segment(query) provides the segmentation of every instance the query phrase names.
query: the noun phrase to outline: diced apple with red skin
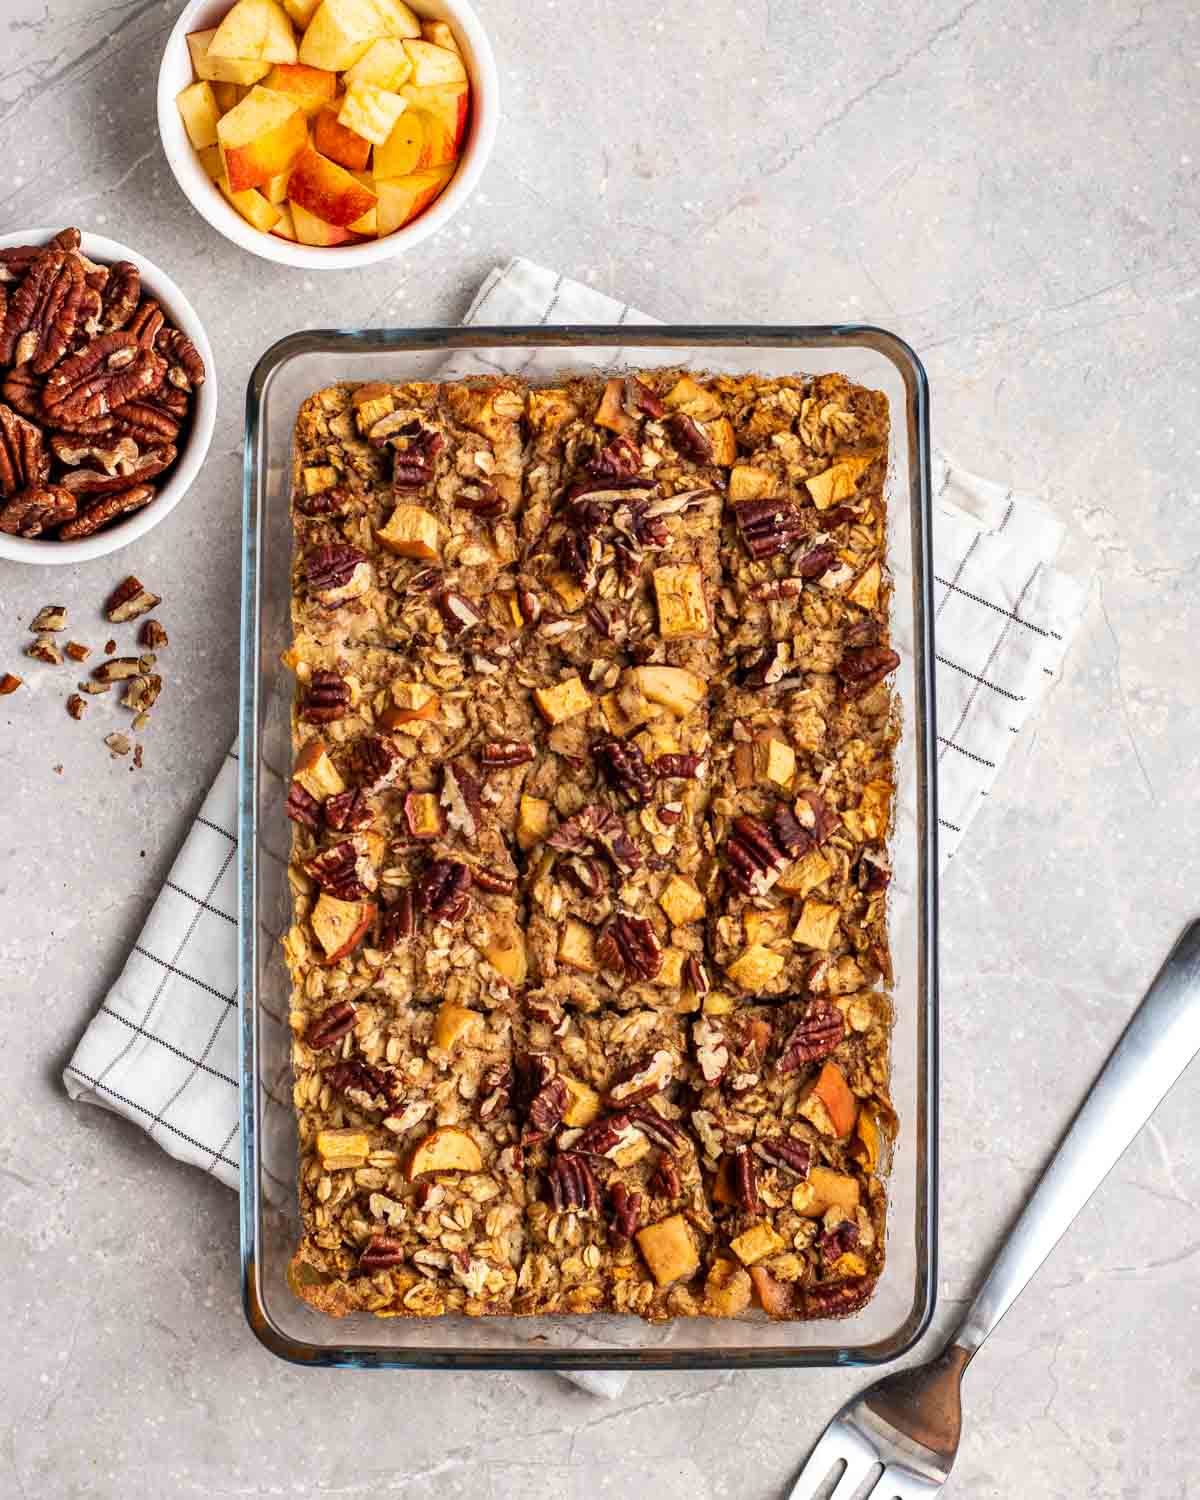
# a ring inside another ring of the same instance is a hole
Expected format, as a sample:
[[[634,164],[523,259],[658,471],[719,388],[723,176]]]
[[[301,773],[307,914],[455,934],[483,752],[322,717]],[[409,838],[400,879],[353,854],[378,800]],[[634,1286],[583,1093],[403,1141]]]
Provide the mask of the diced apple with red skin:
[[[352,242],[355,238],[354,234],[346,228],[330,224],[311,213],[298,203],[290,202],[286,206],[290,211],[296,240],[301,244],[319,247],[332,247]]]
[[[312,66],[338,72],[353,66],[368,49],[372,41],[389,34],[387,23],[371,0],[323,0],[306,29],[299,48],[299,60]]]
[[[341,166],[308,146],[294,163],[289,181],[289,197],[293,205],[299,205],[327,223],[345,228],[377,205],[377,195]]]
[[[177,95],[176,104],[194,150],[200,151],[217,143],[217,126],[220,115],[211,82],[201,81],[188,86]]]
[[[441,167],[414,173],[402,178],[377,180],[378,204],[378,232],[380,236],[388,234],[410,222],[433,203],[453,175],[453,167]]]
[[[403,177],[436,164],[430,158],[428,127],[432,125],[432,118],[410,107],[400,118],[384,144],[375,148],[372,167],[375,180]]]
[[[405,40],[405,49],[413,65],[412,84],[419,87],[467,82],[467,73],[460,55],[455,51],[421,40]]]
[[[425,1173],[451,1171],[478,1172],[482,1166],[482,1155],[474,1139],[465,1131],[453,1126],[446,1126],[435,1130],[421,1141],[411,1157],[406,1174],[410,1182]]]
[[[257,60],[272,63],[295,63],[297,56],[297,47],[291,22],[278,0],[237,0],[219,25],[209,47],[210,55],[214,57]]]
[[[354,951],[375,919],[377,910],[375,903],[367,900],[341,901],[322,891],[310,919],[313,931],[325,952],[325,963],[332,964]]]
[[[207,30],[191,33],[186,38],[196,79],[250,86],[258,82],[270,69],[270,63],[259,59],[231,58],[210,55],[211,44],[219,28],[212,28]]]
[[[360,171],[365,169],[370,158],[371,143],[338,121],[340,102],[336,101],[330,108],[322,109],[316,118],[313,134],[313,144],[316,151],[350,171]]]
[[[420,87],[409,84],[402,87],[401,94],[408,102],[410,111],[417,110],[430,117],[431,124],[426,126],[430,160],[429,165],[439,165],[455,160],[459,153],[467,125],[470,96],[469,86],[465,83]]]
[[[256,85],[243,101],[219,119],[217,131],[230,187],[235,192],[258,186],[290,167],[307,145],[306,119],[296,100]]]
[[[263,81],[263,86],[293,98],[309,118],[313,117],[325,106],[331,104],[337,95],[337,75],[331,71],[298,63],[275,65]]]

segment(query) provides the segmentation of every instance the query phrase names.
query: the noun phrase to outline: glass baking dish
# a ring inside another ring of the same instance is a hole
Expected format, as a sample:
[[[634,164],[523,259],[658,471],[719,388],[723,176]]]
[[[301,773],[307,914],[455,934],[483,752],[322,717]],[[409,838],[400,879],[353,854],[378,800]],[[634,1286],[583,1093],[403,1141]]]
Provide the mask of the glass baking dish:
[[[886,331],[870,327],[725,327],[651,326],[484,327],[302,332],[275,343],[254,369],[247,395],[242,621],[240,799],[241,1245],[244,1301],[248,1322],[263,1343],[278,1356],[311,1366],[442,1368],[713,1368],[879,1364],[909,1351],[930,1322],[935,1297],[937,1201],[937,903],[930,471],[927,378],[912,349]],[[888,1255],[876,1294],[863,1310],[844,1320],[791,1323],[695,1318],[658,1327],[611,1315],[574,1319],[326,1319],[291,1294],[284,1274],[300,1230],[296,1196],[296,1139],[291,1104],[287,977],[278,946],[291,918],[286,869],[291,834],[282,810],[290,757],[291,676],[278,661],[290,642],[290,456],[296,411],[311,392],[340,380],[445,379],[504,370],[548,381],[567,371],[611,371],[680,363],[699,370],[772,374],[837,372],[887,393],[892,409],[892,448],[888,471],[889,555],[896,582],[893,628],[902,663],[897,679],[902,711],[891,930],[897,1019],[892,1041],[893,1092],[902,1125],[889,1182]]]

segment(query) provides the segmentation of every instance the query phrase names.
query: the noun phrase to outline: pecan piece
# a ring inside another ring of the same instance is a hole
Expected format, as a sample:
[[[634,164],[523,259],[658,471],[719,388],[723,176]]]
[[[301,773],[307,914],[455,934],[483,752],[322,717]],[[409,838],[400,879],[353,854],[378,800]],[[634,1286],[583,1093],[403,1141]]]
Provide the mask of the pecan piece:
[[[558,1212],[569,1211],[587,1213],[596,1211],[599,1205],[599,1191],[592,1169],[585,1158],[573,1152],[557,1154],[548,1169],[547,1178],[551,1204]]]
[[[436,597],[435,603],[451,635],[457,637],[480,623],[483,615],[465,596],[455,590],[443,590]]]
[[[797,575],[805,580],[818,578],[837,562],[837,550],[830,544],[819,544],[801,555],[794,563]]]
[[[635,1103],[628,1106],[626,1112],[628,1120],[657,1145],[676,1155],[686,1147],[686,1138],[678,1126],[647,1105]]]
[[[671,1156],[664,1156],[659,1159],[656,1169],[649,1182],[650,1189],[655,1195],[675,1199],[681,1196],[682,1186],[677,1166]]]
[[[806,529],[799,513],[788,500],[780,498],[747,501],[735,506],[734,513],[738,533],[749,555],[756,561],[775,556],[791,547]]]
[[[410,889],[401,890],[392,905],[386,908],[380,913],[371,945],[384,952],[390,952],[401,943],[411,938],[415,930],[415,919],[413,895]]]
[[[776,811],[771,822],[771,835],[778,846],[792,859],[797,859],[813,846],[815,841],[809,830],[804,827],[789,807],[781,806]]]
[[[27,538],[35,538],[76,516],[77,504],[75,497],[58,485],[39,485],[16,494],[0,508],[0,532]]]
[[[588,1155],[610,1157],[635,1138],[629,1117],[623,1112],[602,1117],[592,1122],[583,1129],[575,1141],[572,1149]]]
[[[464,839],[472,845],[476,842],[482,821],[482,805],[480,784],[462,760],[447,763],[443,770],[443,784],[440,801],[446,812],[446,824],[451,831],[461,833]]]
[[[335,831],[358,831],[370,826],[374,818],[362,789],[357,787],[328,797],[323,804],[324,821],[329,828]]]
[[[140,715],[146,715],[156,702],[161,692],[163,678],[156,674],[137,675],[131,680],[122,699],[122,704]]]
[[[404,758],[394,744],[383,736],[367,734],[354,747],[354,762],[359,788],[364,796],[371,796],[394,784],[404,764]]]
[[[0,404],[0,497],[7,499],[27,489],[44,484],[50,473],[50,459],[41,430],[7,405]]]
[[[45,374],[63,358],[81,324],[81,309],[86,288],[82,263],[73,253],[47,249],[33,262],[24,278],[11,295],[0,334],[0,363],[17,366],[29,363],[34,374]]]
[[[486,481],[480,481],[464,484],[454,498],[454,504],[458,507],[469,511],[482,519],[494,519],[503,513],[505,509],[504,499],[494,485]]]
[[[731,1153],[730,1183],[737,1207],[747,1214],[756,1215],[760,1212],[757,1173],[754,1157],[746,1146],[740,1146]]]
[[[82,718],[86,705],[84,698],[77,693],[69,695],[66,701],[66,710],[73,719],[78,720]]]
[[[351,692],[349,684],[336,672],[325,670],[313,671],[301,716],[308,723],[327,723],[343,718],[349,711],[351,703]]]
[[[662,969],[663,957],[661,944],[649,920],[623,911],[618,911],[599,940],[596,949],[597,957],[605,968],[625,977],[652,981]]]
[[[760,1155],[770,1163],[795,1173],[802,1179],[808,1178],[812,1157],[812,1147],[807,1143],[783,1137],[772,1137],[759,1142],[757,1148]]]
[[[54,632],[60,632],[66,628],[68,616],[67,606],[52,604],[41,608],[30,623],[29,629],[35,633]]]
[[[64,648],[67,656],[74,661],[79,662],[86,660],[91,653],[91,648],[81,643],[69,641]]]
[[[667,753],[659,756],[655,762],[655,770],[658,776],[667,779],[698,779],[702,760],[701,756],[694,754]]]
[[[567,1086],[562,1078],[556,1076],[548,1079],[534,1095],[529,1104],[527,1112],[528,1125],[539,1139],[543,1139],[554,1131],[561,1121],[569,1104],[570,1096]]]
[[[126,324],[124,331],[130,334],[141,346],[153,349],[160,333],[165,325],[165,315],[159,303],[153,297],[142,300],[133,314]]]
[[[668,429],[680,454],[685,457],[702,464],[710,462],[713,456],[713,446],[707,434],[695,419],[681,412],[676,412],[667,422]]]
[[[11,673],[6,672],[0,675],[0,696],[12,695],[22,684],[24,680]]]
[[[810,1318],[848,1315],[860,1309],[871,1298],[877,1280],[874,1276],[851,1277],[842,1281],[811,1286],[805,1289],[802,1295],[804,1317]]]
[[[564,857],[557,867],[557,872],[585,897],[599,896],[607,883],[603,868],[597,859],[582,855],[571,854]]]
[[[156,650],[161,649],[168,644],[168,635],[165,629],[159,621],[154,618],[145,622],[141,630],[139,638],[140,642],[150,648]]]
[[[620,873],[627,874],[639,868],[642,862],[641,853],[629,837],[620,819],[615,813],[599,804],[590,804],[571,817],[566,819],[547,837],[546,842],[550,847],[561,852],[587,854],[594,848],[602,848]]]
[[[129,575],[114,591],[105,605],[106,618],[113,623],[122,623],[139,617],[148,612],[162,602],[161,597],[149,592],[135,576]]]
[[[525,741],[497,741],[485,743],[480,758],[482,767],[486,770],[505,769],[529,763],[534,759],[534,751],[532,745]]]
[[[477,1096],[480,1100],[479,1117],[482,1122],[493,1118],[508,1107],[513,1083],[513,1073],[511,1067],[504,1063],[497,1063],[486,1069],[481,1076]]]
[[[324,1076],[332,1087],[361,1103],[366,1108],[379,1109],[390,1108],[396,1101],[398,1090],[394,1075],[387,1070],[356,1059],[351,1059],[336,1063],[324,1071]]]
[[[688,956],[684,964],[684,977],[687,985],[700,1000],[708,994],[711,986],[706,966],[695,954]]]
[[[813,843],[820,847],[841,824],[840,817],[828,804],[822,794],[809,788],[799,794],[798,801],[807,805],[808,813],[801,806],[798,816],[803,825],[808,829]]]
[[[109,748],[113,759],[129,754],[132,747],[132,743],[127,736],[121,733],[115,732],[104,737],[104,742]]]
[[[139,659],[135,657],[114,657],[99,664],[93,671],[93,677],[99,683],[108,684],[137,677],[141,671]]]
[[[633,479],[638,475],[642,465],[642,455],[638,444],[626,435],[620,435],[615,438],[584,464],[585,471],[592,477],[607,481]]]
[[[900,657],[893,649],[880,645],[872,645],[856,649],[846,650],[837,669],[837,673],[843,684],[846,696],[852,699],[860,698],[882,681],[900,665]]]
[[[321,815],[321,805],[299,782],[291,781],[285,805],[286,814],[289,819],[313,830],[319,828]]]
[[[403,1244],[394,1238],[384,1235],[374,1235],[360,1253],[358,1265],[359,1269],[370,1274],[391,1269],[403,1264],[405,1258]]]
[[[50,436],[50,447],[54,458],[67,467],[73,468],[86,465],[93,469],[103,469],[107,475],[128,475],[136,467],[140,452],[138,444],[130,437],[114,438],[111,433],[88,437],[83,434],[56,432]]]
[[[631,1240],[639,1227],[642,1199],[641,1194],[631,1193],[624,1183],[617,1179],[609,1186],[608,1193],[612,1214],[610,1225],[613,1238],[617,1240]]]
[[[608,1092],[609,1103],[625,1107],[642,1102],[665,1089],[673,1079],[676,1061],[674,1055],[665,1049],[657,1049],[648,1059],[644,1059],[622,1073],[611,1085]]]
[[[596,741],[593,746],[593,752],[599,761],[611,785],[626,796],[634,806],[645,806],[653,797],[654,779],[639,746],[610,736]]]
[[[111,332],[123,329],[133,315],[139,303],[141,292],[140,273],[136,265],[127,261],[118,261],[108,268],[108,274],[103,287],[98,332]]]
[[[390,441],[394,449],[392,484],[395,490],[404,491],[419,490],[432,480],[434,471],[434,461],[444,446],[444,438],[440,432],[423,426],[420,421],[411,420],[404,425],[386,434],[386,441]],[[370,436],[372,443],[377,442],[376,435],[382,425],[377,423]]]
[[[316,603],[327,609],[332,609],[352,598],[359,597],[370,586],[371,568],[364,553],[354,546],[339,543],[312,549],[305,554],[304,563],[306,581],[309,593]]]
[[[855,1249],[858,1244],[860,1236],[858,1225],[852,1220],[845,1219],[823,1232],[818,1239],[817,1245],[823,1264],[827,1266],[832,1265],[844,1254]]]
[[[446,859],[434,859],[422,872],[417,887],[417,903],[421,911],[433,917],[435,921],[452,922],[460,920],[467,912],[471,882],[470,869],[464,864]]]
[[[365,861],[360,861],[359,853],[352,841],[345,841],[320,852],[302,866],[321,889],[337,899],[348,902],[361,899],[375,883],[368,875]]]
[[[165,327],[159,333],[155,341],[155,349],[165,357],[167,364],[165,379],[170,385],[188,394],[204,383],[206,375],[203,360],[191,339],[181,330]]]
[[[309,1026],[305,1040],[310,1049],[317,1051],[326,1049],[339,1041],[353,1030],[357,1014],[355,1005],[350,1001],[341,1001],[329,1006]]]
[[[731,835],[725,846],[730,881],[746,895],[763,895],[770,889],[788,864],[787,856],[776,844],[768,827],[758,819],[748,816],[734,818]]]
[[[0,387],[0,394],[12,409],[36,422],[41,416],[41,395],[42,383],[27,364],[6,372]]]
[[[472,879],[475,886],[486,893],[502,895],[511,895],[515,889],[515,880],[488,870],[481,869],[477,867],[472,869]]]
[[[124,404],[154,389],[161,382],[166,362],[151,349],[140,347],[131,332],[120,331],[99,336],[77,354],[70,356],[47,378],[42,394],[43,412],[53,425],[62,427],[78,421],[106,415]]]
[[[827,1000],[814,1000],[809,1005],[804,1015],[785,1040],[776,1064],[777,1071],[784,1075],[828,1057],[843,1039],[845,1032],[844,1018],[836,1005]]]
[[[62,652],[50,635],[41,635],[26,648],[26,654],[32,658],[53,665],[62,665],[64,658]]]
[[[786,673],[789,660],[789,648],[784,642],[776,642],[760,649],[749,657],[738,673],[738,681],[744,687],[761,687],[770,685],[781,680]]]
[[[702,1015],[694,1024],[693,1032],[696,1059],[705,1083],[711,1085],[719,1083],[730,1065],[729,1045],[723,1029],[717,1021]]]
[[[104,474],[89,468],[77,468],[64,475],[60,483],[76,496],[99,496],[125,491],[135,484],[143,484],[155,478],[174,463],[178,452],[172,444],[135,455],[130,463],[119,462],[117,473]]]

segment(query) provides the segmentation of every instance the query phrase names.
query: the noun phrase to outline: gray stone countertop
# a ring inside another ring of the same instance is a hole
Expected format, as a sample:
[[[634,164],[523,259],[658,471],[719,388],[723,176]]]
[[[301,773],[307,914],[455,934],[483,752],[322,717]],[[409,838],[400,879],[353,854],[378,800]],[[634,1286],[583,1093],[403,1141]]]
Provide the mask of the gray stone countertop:
[[[1200,368],[1200,250],[1197,243],[1199,13],[1189,0],[967,0],[818,5],[792,0],[665,0],[639,6],[479,0],[504,75],[504,118],[494,158],[477,195],[453,225],[404,260],[349,274],[311,275],[256,261],[211,232],[179,193],[158,147],[153,99],[158,54],[179,7],[164,0],[6,0],[0,10],[0,229],[69,221],[129,242],[172,271],[203,316],[222,365],[220,422],[205,473],[181,508],[122,556],[52,573],[0,563],[0,670],[22,671],[27,620],[52,597],[85,618],[129,569],[164,596],[169,678],[139,773],[108,757],[103,710],[73,724],[47,668],[0,708],[1,1191],[4,1304],[0,1493],[14,1497],[493,1497],[656,1496],[660,1500],[762,1500],[782,1494],[807,1445],[862,1376],[851,1371],[634,1377],[619,1402],[600,1403],[551,1376],[305,1373],[273,1361],[246,1330],[239,1301],[234,1195],[167,1158],[127,1123],[64,1097],[60,1069],[126,953],[236,727],[242,390],[261,349],[295,327],[452,322],[491,265],[521,252],[675,321],[880,322],[912,341],[931,375],[936,439],[967,467],[1046,496],[1071,529],[1065,565],[1095,575],[1083,629],[1036,723],[1022,738],[945,881],[942,1260],[938,1328],[948,1329],[976,1274],[1200,891],[1195,809],[1200,769]],[[1133,1500],[1191,1492],[1200,1379],[1195,1335],[1200,1244],[1200,1073],[1181,1082],[967,1376],[967,1439],[950,1491],[960,1496]]]

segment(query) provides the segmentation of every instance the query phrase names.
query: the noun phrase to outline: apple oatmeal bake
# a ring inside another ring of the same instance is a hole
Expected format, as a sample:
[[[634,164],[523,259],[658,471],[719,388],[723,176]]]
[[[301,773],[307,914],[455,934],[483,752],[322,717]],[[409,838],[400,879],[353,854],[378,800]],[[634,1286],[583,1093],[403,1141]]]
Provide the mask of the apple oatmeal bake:
[[[896,1125],[887,1090],[891,976],[885,920],[895,737],[884,497],[889,422],[885,397],[836,375],[766,379],[656,370],[535,389],[516,379],[328,387],[304,403],[294,442],[294,765],[287,797],[295,920],[287,935],[303,1237],[290,1269],[293,1290],[320,1311],[398,1316],[632,1313],[651,1320],[755,1312],[787,1320],[853,1312],[869,1299],[884,1263],[885,1168]]]

